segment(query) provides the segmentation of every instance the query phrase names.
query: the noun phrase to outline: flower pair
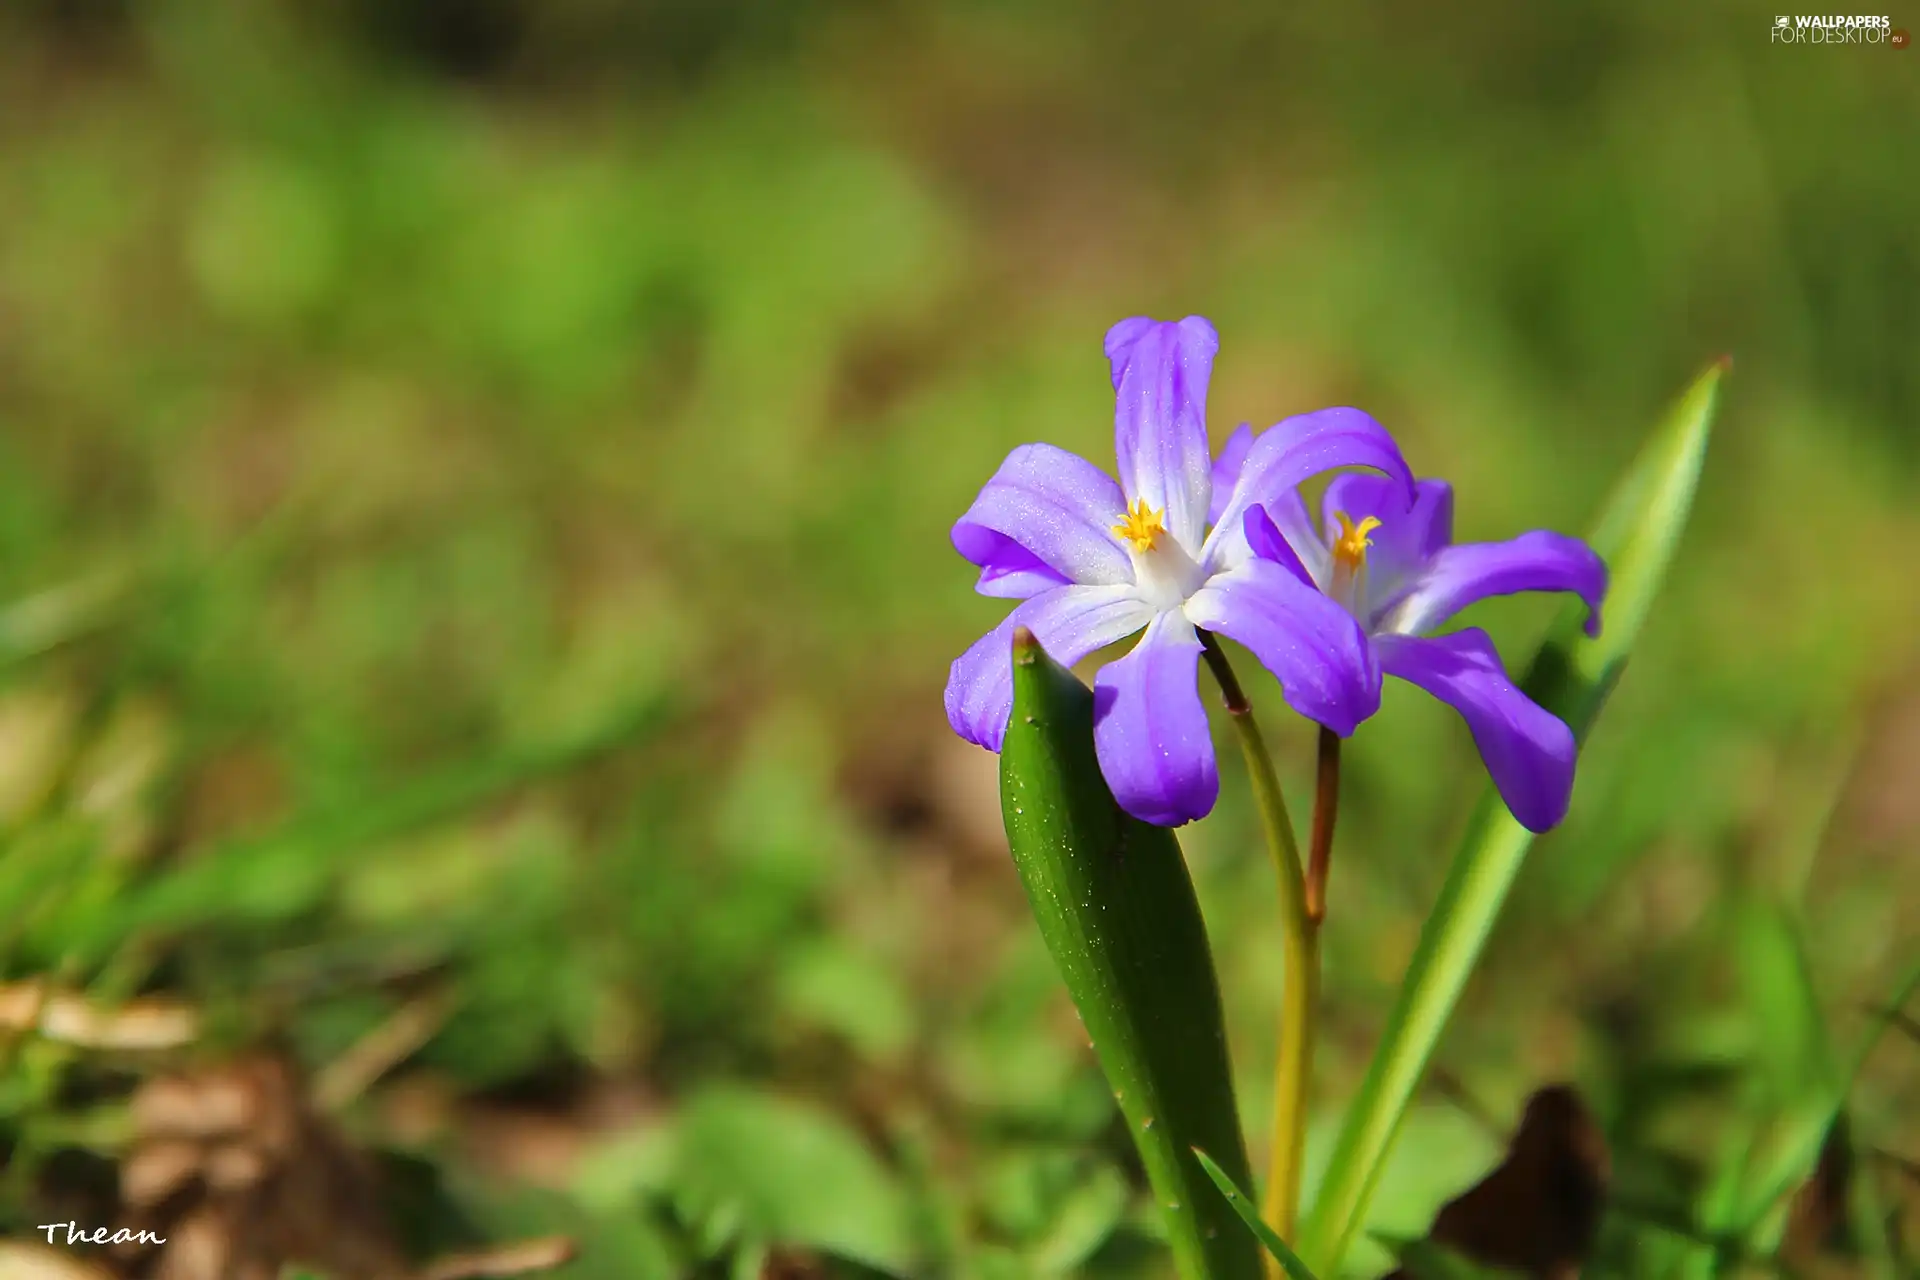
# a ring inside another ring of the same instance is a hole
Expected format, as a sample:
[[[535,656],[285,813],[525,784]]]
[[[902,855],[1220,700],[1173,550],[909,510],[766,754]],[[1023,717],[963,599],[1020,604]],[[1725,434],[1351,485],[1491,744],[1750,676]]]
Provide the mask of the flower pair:
[[[1137,317],[1117,323],[1105,337],[1115,390],[1118,482],[1079,456],[1043,443],[1015,448],[952,530],[955,549],[980,568],[979,592],[1021,601],[1007,619],[954,662],[945,698],[949,720],[960,736],[997,752],[1011,711],[1011,636],[1027,626],[1053,658],[1068,665],[1139,631],[1142,640],[1095,676],[1095,745],[1105,779],[1125,810],[1146,821],[1172,827],[1207,814],[1217,798],[1219,774],[1197,678],[1203,631],[1227,636],[1247,648],[1275,678],[1292,709],[1345,737],[1378,709],[1383,671],[1420,686],[1460,711],[1502,796],[1518,821],[1539,832],[1561,820],[1571,792],[1575,747],[1570,730],[1511,684],[1487,635],[1476,628],[1430,635],[1463,607],[1489,596],[1532,590],[1576,591],[1589,606],[1588,630],[1597,630],[1606,567],[1584,542],[1542,530],[1496,544],[1452,544],[1452,489],[1440,480],[1416,480],[1386,429],[1357,408],[1333,408],[1290,418],[1257,435],[1243,424],[1214,461],[1205,424],[1205,394],[1219,338],[1200,316],[1171,323]],[[1314,474],[1358,466],[1379,474],[1341,474],[1328,483],[1317,528],[1296,489]]]

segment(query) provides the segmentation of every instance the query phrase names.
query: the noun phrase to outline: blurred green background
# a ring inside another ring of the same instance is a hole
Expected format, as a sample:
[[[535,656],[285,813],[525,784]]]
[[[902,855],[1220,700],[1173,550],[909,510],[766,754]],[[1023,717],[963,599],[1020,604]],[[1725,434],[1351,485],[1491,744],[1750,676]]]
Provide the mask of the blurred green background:
[[[1920,934],[1920,53],[1770,45],[1768,15],[1734,3],[1389,4],[1312,11],[1222,0],[472,0],[14,0],[0,10],[0,964],[98,1002],[181,1000],[201,1019],[193,1043],[155,1050],[0,1028],[0,1229],[115,1212],[114,1175],[152,1136],[126,1102],[143,1080],[274,1052],[307,1071],[345,1142],[388,1168],[379,1214],[412,1256],[550,1230],[581,1241],[570,1276],[1162,1274],[1137,1167],[1005,858],[991,757],[952,739],[939,704],[948,661],[999,617],[945,533],[1010,446],[1044,438],[1110,464],[1112,400],[1099,339],[1120,316],[1208,314],[1222,331],[1211,428],[1357,403],[1394,429],[1416,469],[1455,481],[1463,538],[1583,527],[1663,405],[1712,357],[1736,359],[1693,525],[1639,652],[1588,750],[1571,819],[1537,848],[1381,1195],[1379,1226],[1411,1234],[1496,1161],[1523,1096],[1545,1081],[1576,1079],[1608,1129],[1619,1198],[1595,1273],[1636,1275],[1660,1214],[1683,1216],[1740,1119],[1776,1091],[1801,955],[1838,1054],[1858,1041]],[[1463,727],[1440,705],[1397,688],[1352,746],[1332,897],[1320,1101],[1329,1122],[1355,1083],[1482,773]],[[1249,1133],[1264,1134],[1280,956],[1269,869],[1232,759],[1217,815],[1182,834],[1216,941]],[[1920,1150],[1920,1038],[1890,1034],[1852,1100],[1853,1160],[1896,1205]],[[1511,600],[1476,611],[1518,663],[1552,606]],[[1305,794],[1312,737],[1262,689],[1293,791]]]

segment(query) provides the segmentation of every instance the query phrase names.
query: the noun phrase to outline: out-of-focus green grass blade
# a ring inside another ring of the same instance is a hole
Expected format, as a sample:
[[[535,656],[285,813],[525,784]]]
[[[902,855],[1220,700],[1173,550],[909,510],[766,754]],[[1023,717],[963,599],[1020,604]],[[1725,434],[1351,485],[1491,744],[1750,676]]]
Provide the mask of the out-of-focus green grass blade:
[[[1512,1280],[1518,1273],[1483,1266],[1444,1247],[1425,1239],[1402,1240],[1376,1236],[1399,1260],[1403,1269],[1417,1280]]]
[[[353,850],[377,850],[380,842],[447,820],[519,787],[560,774],[616,749],[653,737],[668,725],[680,709],[669,694],[650,696],[615,712],[603,723],[565,740],[516,748],[495,757],[459,763],[396,786],[348,810],[302,815],[263,835],[233,839],[205,851],[191,863],[107,909],[71,926],[76,956],[110,955],[120,939],[154,932],[179,932],[234,909],[236,901],[255,906],[268,916],[305,909],[317,898],[340,857]]]
[[[1185,1279],[1259,1277],[1260,1250],[1238,1227],[1191,1152],[1196,1147],[1218,1152],[1241,1182],[1251,1181],[1234,1099],[1217,978],[1194,891],[1179,847],[1170,831],[1133,820],[1117,807],[1100,771],[1093,746],[1093,694],[1022,629],[1013,643],[1014,701],[1001,761],[1003,815],[1012,854],[1046,945],[1069,990],[1127,1123],[1163,1216],[1176,1264]]]
[[[1792,1191],[1813,1175],[1826,1136],[1839,1117],[1854,1085],[1881,1036],[1920,989],[1920,964],[1915,964],[1904,976],[1886,1006],[1876,1015],[1844,1070],[1828,1070],[1778,1117],[1744,1183],[1746,1191],[1740,1202],[1743,1225],[1755,1252],[1770,1253],[1777,1245],[1785,1223],[1781,1208]]]
[[[1315,1280],[1313,1273],[1304,1262],[1268,1224],[1261,1219],[1255,1206],[1230,1177],[1202,1150],[1195,1148],[1194,1155],[1212,1181],[1248,1228],[1292,1280]]]
[[[1860,1252],[1863,1272],[1871,1280],[1898,1280],[1903,1273],[1897,1251],[1896,1220],[1891,1218],[1877,1181],[1869,1171],[1852,1178],[1848,1193],[1847,1212],[1854,1239]]]
[[[100,572],[0,605],[0,671],[108,626],[130,597],[131,574],[123,572]]]
[[[1757,1034],[1752,1054],[1752,1101],[1726,1138],[1697,1199],[1695,1215],[1709,1242],[1685,1249],[1675,1272],[1689,1280],[1710,1280],[1728,1267],[1736,1256],[1770,1255],[1778,1237],[1767,1243],[1758,1221],[1781,1209],[1774,1223],[1785,1222],[1781,1197],[1769,1197],[1764,1208],[1754,1200],[1756,1169],[1776,1165],[1787,1148],[1798,1148],[1799,1117],[1825,1111],[1820,1103],[1831,1094],[1835,1074],[1826,1030],[1798,929],[1786,908],[1757,898],[1733,903],[1727,949],[1737,963],[1749,1022]],[[1827,1129],[1822,1123],[1814,1134],[1813,1160]]]
[[[1744,903],[1735,920],[1734,948],[1752,1021],[1758,1032],[1755,1056],[1757,1090],[1762,1106],[1749,1155],[1730,1171],[1732,1198],[1716,1195],[1709,1209],[1718,1215],[1708,1223],[1717,1231],[1732,1232],[1751,1255],[1771,1255],[1784,1233],[1788,1193],[1812,1174],[1846,1091],[1837,1067],[1800,930],[1790,913],[1777,903]],[[1712,1272],[1700,1268],[1693,1273],[1704,1277]]]
[[[1750,1161],[1755,1136],[1750,1126],[1735,1125],[1719,1140],[1716,1154],[1703,1171],[1701,1187],[1695,1198],[1693,1238],[1669,1240],[1670,1248],[1657,1255],[1661,1265],[1652,1274],[1677,1280],[1710,1280],[1745,1254],[1746,1246],[1737,1227],[1742,1173]]]
[[[1533,840],[1489,788],[1470,822],[1427,923],[1361,1089],[1347,1113],[1320,1191],[1303,1231],[1304,1255],[1323,1272],[1335,1273],[1348,1245],[1364,1222],[1367,1208],[1408,1106]],[[1536,655],[1522,685],[1532,698],[1567,722],[1581,741],[1617,680],[1657,594],[1683,530],[1701,470],[1722,377],[1728,367],[1723,360],[1699,375],[1654,433],[1612,495],[1589,540],[1609,565],[1611,576],[1602,635],[1591,639],[1582,632],[1583,608],[1571,603]]]

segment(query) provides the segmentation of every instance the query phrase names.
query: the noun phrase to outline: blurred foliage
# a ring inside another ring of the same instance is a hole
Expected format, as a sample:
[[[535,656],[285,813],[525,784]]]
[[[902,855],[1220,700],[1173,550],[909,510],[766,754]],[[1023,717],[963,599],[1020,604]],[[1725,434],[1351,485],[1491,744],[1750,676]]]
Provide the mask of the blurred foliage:
[[[1830,1086],[1920,937],[1919,579],[1920,211],[1920,102],[1911,52],[1770,47],[1765,19],[1729,2],[1353,7],[932,0],[265,0],[21,0],[0,16],[0,964],[112,1001],[166,993],[203,1012],[202,1043],[155,1057],[0,1031],[0,1231],[41,1222],[78,1154],[111,1160],[127,1082],[164,1064],[277,1044],[322,1080],[396,1025],[415,1033],[334,1110],[359,1143],[423,1177],[417,1247],[559,1229],[581,1238],[577,1277],[749,1273],[813,1255],[909,1275],[1154,1274],[1161,1261],[1127,1141],[1029,921],[997,830],[991,761],[948,737],[938,703],[947,661],[996,618],[945,533],[1008,447],[1041,438],[1105,459],[1111,403],[1098,335],[1123,314],[1206,312],[1224,333],[1211,424],[1356,402],[1394,428],[1418,468],[1455,481],[1465,538],[1581,526],[1657,409],[1707,357],[1737,360],[1693,529],[1584,768],[1571,820],[1539,847],[1440,1060],[1449,1091],[1424,1103],[1378,1201],[1377,1230],[1405,1238],[1491,1161],[1521,1099],[1545,1079],[1578,1079],[1607,1128],[1617,1191],[1596,1274],[1696,1269],[1716,1204],[1744,1213],[1768,1117],[1835,1115]],[[1328,935],[1325,1113],[1353,1089],[1479,774],[1466,734],[1438,705],[1394,691],[1353,748]],[[1241,780],[1229,769],[1219,816],[1184,837],[1217,945],[1248,1132],[1262,1134],[1279,950],[1268,878]],[[1844,1096],[1856,1167],[1914,1238],[1920,1044],[1891,1035]],[[1479,607],[1502,645],[1527,645],[1547,614],[1527,600]],[[1868,1212],[1813,1241],[1872,1261]],[[1309,735],[1285,731],[1282,767],[1303,787]]]

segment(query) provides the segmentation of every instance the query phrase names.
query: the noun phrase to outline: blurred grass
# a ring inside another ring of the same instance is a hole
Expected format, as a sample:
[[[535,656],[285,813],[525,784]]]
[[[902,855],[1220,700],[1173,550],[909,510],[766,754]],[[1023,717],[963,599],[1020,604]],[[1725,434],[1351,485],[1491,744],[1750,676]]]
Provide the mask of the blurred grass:
[[[207,1009],[210,1057],[281,1042],[318,1070],[426,992],[449,1000],[443,1026],[344,1118],[362,1142],[427,1161],[484,1235],[563,1224],[588,1240],[579,1276],[661,1274],[782,1244],[934,1275],[1133,1274],[1156,1266],[1129,1152],[997,845],[990,761],[947,737],[937,701],[947,664],[1001,609],[974,596],[945,530],[1008,447],[1035,438],[1110,457],[1101,331],[1122,314],[1206,312],[1224,333],[1211,425],[1356,402],[1395,429],[1419,470],[1455,480],[1464,538],[1582,526],[1656,411],[1705,358],[1730,350],[1737,368],[1685,552],[1584,765],[1572,818],[1535,855],[1440,1065],[1498,1118],[1543,1079],[1579,1078],[1607,1119],[1622,1185],[1681,1205],[1711,1177],[1719,1115],[1766,1089],[1694,1085],[1765,1064],[1779,1020],[1741,990],[1730,900],[1785,909],[1834,1039],[1852,1044],[1918,936],[1920,516],[1920,175],[1920,105],[1911,53],[1769,47],[1764,20],[1728,3],[1273,12],[1263,5],[995,4],[210,3],[32,2],[0,12],[0,962],[112,995],[170,991]],[[1327,1106],[1355,1084],[1480,769],[1445,709],[1398,691],[1353,745],[1328,944]],[[1279,947],[1243,784],[1229,770],[1220,816],[1185,837],[1218,946],[1249,1133],[1261,1134]],[[31,1040],[10,1054],[0,1114],[12,1177],[0,1227],[38,1222],[31,1186],[60,1126],[101,1103],[130,1065]],[[1486,1163],[1442,1101],[1402,1146],[1408,1169],[1382,1192],[1382,1220],[1408,1232]],[[1890,1039],[1848,1107],[1869,1144],[1913,1155],[1916,1047]],[[478,1120],[528,1110],[587,1154],[557,1174]],[[1524,600],[1479,610],[1503,646],[1530,642],[1548,613]],[[728,1144],[770,1130],[795,1151],[783,1181]],[[817,1178],[858,1181],[870,1211],[804,1193]],[[1308,762],[1302,733],[1281,744],[1297,790]],[[587,1104],[609,1089],[627,1100],[616,1124]]]

